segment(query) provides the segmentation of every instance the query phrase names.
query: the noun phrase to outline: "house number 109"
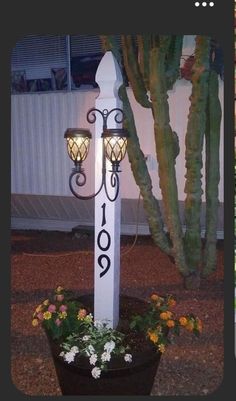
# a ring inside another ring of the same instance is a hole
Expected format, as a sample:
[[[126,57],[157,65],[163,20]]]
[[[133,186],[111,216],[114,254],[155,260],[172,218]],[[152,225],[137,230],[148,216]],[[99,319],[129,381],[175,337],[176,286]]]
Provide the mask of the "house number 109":
[[[100,250],[104,252],[108,251],[110,247],[111,243],[111,237],[107,230],[103,228],[99,233],[97,237],[97,244]],[[109,256],[105,254],[101,254],[98,258],[98,262],[99,266],[104,270],[100,273],[100,278],[102,278],[108,271],[110,267],[111,263]],[[106,224],[106,217],[105,212],[106,206],[105,202],[101,207],[103,211],[102,212],[102,225],[100,226],[104,227]]]

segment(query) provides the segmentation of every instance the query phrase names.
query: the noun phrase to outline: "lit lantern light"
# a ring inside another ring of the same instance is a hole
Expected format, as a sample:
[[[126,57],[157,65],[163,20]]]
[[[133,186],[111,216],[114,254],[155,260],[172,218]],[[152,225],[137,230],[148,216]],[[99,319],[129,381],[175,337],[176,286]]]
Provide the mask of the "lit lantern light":
[[[81,171],[82,169],[82,163],[86,158],[88,154],[89,150],[91,135],[90,131],[85,129],[73,128],[68,128],[65,133],[64,137],[66,138],[67,142],[67,148],[68,154],[71,159],[75,164],[77,171]]]
[[[103,131],[102,137],[104,141],[104,144],[105,154],[107,158],[112,164],[112,171],[114,172],[118,172],[119,170],[119,165],[125,156],[126,152],[127,144],[127,138],[128,134],[126,130],[124,129],[107,129]]]

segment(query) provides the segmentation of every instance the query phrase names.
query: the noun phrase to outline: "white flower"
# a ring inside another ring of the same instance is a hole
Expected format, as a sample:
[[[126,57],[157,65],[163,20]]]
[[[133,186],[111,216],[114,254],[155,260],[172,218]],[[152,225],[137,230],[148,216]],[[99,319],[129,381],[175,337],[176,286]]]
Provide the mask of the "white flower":
[[[64,357],[65,353],[63,350],[59,355],[59,356]]]
[[[101,358],[102,362],[109,361],[110,361],[111,357],[110,353],[106,352],[104,352],[103,354],[102,352]]]
[[[79,350],[77,346],[73,346],[70,351],[71,352],[75,354],[79,352]]]
[[[97,367],[94,367],[91,372],[92,376],[96,379],[100,377],[101,373],[101,369]]]
[[[108,342],[104,345],[104,350],[108,352],[109,353],[111,353],[115,347],[115,342],[111,340],[112,341]]]
[[[95,350],[93,346],[91,345],[88,346],[88,351],[89,355],[90,355],[95,353]]]
[[[98,320],[94,321],[94,326],[98,329],[99,329],[103,328],[103,324],[101,320]]]
[[[124,356],[124,360],[127,362],[131,363],[132,361],[132,355],[130,354],[125,354]]]
[[[90,338],[90,336],[88,335],[84,335],[82,338],[83,341],[88,341]]]
[[[97,360],[97,354],[93,353],[90,357],[89,361],[91,365],[95,365]]]
[[[73,360],[74,362],[75,354],[75,353],[70,351],[70,352],[65,353],[64,358],[66,362],[71,363]]]

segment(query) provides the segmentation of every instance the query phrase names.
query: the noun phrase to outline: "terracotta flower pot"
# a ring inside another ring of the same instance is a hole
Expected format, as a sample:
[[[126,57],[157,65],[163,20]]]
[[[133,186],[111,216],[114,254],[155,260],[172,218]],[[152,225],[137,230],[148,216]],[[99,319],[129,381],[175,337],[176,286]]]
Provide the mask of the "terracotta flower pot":
[[[89,364],[88,358],[80,357],[79,364],[72,363],[68,364],[58,355],[61,351],[60,345],[48,336],[49,343],[60,387],[63,395],[150,395],[160,359],[161,353],[157,352],[153,346],[147,342],[146,346],[132,352],[132,362],[127,364],[120,358],[113,358],[108,366],[108,370],[102,372],[100,379],[93,378],[91,374],[91,367]],[[147,305],[145,301],[135,298],[124,296],[120,296],[120,320],[124,322],[128,317],[145,309]],[[92,309],[93,297],[94,296],[90,295],[77,298],[86,305]]]

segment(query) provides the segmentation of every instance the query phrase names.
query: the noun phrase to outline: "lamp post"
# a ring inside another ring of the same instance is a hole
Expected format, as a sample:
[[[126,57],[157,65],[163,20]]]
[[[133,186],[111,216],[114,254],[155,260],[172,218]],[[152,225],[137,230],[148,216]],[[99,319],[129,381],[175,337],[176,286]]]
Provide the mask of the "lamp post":
[[[96,120],[96,113],[100,114],[103,120],[103,131],[100,137],[103,139],[102,156],[102,179],[100,187],[95,193],[85,196],[79,194],[78,189],[86,184],[86,175],[82,166],[83,161],[86,159],[89,151],[90,140],[92,136],[89,130],[78,128],[68,128],[66,131],[64,136],[67,141],[67,150],[69,156],[75,165],[69,178],[69,183],[70,189],[74,196],[80,199],[85,200],[93,198],[100,193],[103,187],[104,187],[107,198],[112,202],[116,200],[119,193],[119,166],[126,153],[128,131],[122,128],[107,128],[107,120],[111,113],[116,112],[114,119],[116,123],[123,123],[124,115],[122,109],[114,108],[109,111],[105,109],[102,111],[96,108],[91,108],[87,114],[87,121],[93,124]],[[115,189],[114,195],[110,196],[108,192],[106,180],[106,157],[111,163],[111,170],[110,181],[111,187]]]
[[[76,198],[83,200],[94,198],[95,207],[94,230],[94,319],[102,321],[112,328],[116,328],[119,320],[120,267],[120,221],[121,201],[119,191],[120,186],[119,171],[119,166],[126,153],[127,137],[127,131],[120,127],[124,118],[121,101],[118,94],[119,89],[123,82],[122,76],[119,65],[111,51],[107,51],[101,60],[97,70],[95,79],[98,84],[100,91],[95,101],[95,108],[90,109],[87,113],[87,121],[91,124],[95,123],[95,158],[94,162],[95,180],[95,190],[93,194],[82,196],[79,191],[86,183],[86,175],[82,165],[88,154],[90,140],[92,136],[89,130],[79,129],[68,129],[65,134],[68,153],[75,165],[69,178],[69,183],[71,191]]]

